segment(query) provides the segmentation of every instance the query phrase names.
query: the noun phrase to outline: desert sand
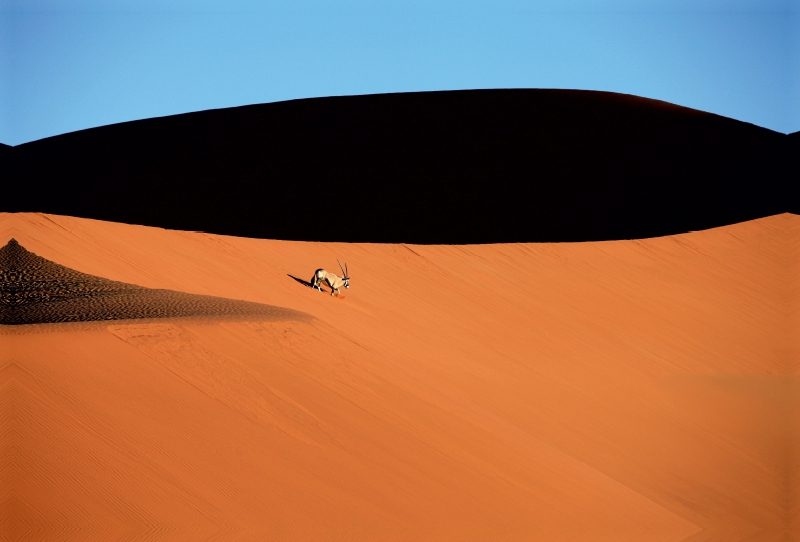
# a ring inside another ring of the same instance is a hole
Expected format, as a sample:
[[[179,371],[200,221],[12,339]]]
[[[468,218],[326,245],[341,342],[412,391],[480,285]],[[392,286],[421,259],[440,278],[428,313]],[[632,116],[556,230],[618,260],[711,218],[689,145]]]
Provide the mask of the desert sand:
[[[43,258],[29,251],[12,238],[0,251],[0,325],[14,325],[100,321],[137,320],[192,317],[220,319],[258,316],[262,320],[297,320],[311,317],[299,312],[263,304],[161,289],[151,289],[82,273]]]
[[[161,320],[0,326],[0,539],[5,540],[546,541],[771,541],[800,539],[800,420],[798,416],[800,341],[800,216],[786,214],[705,231],[651,239],[583,243],[438,246],[296,242],[237,238],[39,214],[1,214],[0,246],[13,238],[36,255],[82,273],[139,286],[260,303],[310,314],[313,319]],[[348,263],[352,282],[342,298],[320,293],[291,278],[307,281],[318,266],[337,271],[336,258]]]

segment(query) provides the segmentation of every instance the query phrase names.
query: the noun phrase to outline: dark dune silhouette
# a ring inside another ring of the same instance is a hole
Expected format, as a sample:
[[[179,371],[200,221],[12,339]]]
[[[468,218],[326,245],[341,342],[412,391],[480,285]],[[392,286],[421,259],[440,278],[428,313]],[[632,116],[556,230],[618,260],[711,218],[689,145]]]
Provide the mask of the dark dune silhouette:
[[[294,240],[418,243],[422,244],[600,240],[650,237],[720,226],[784,212],[800,213],[797,190],[786,181],[791,142],[798,139],[746,123],[654,100],[604,92],[561,90],[476,90],[318,98],[216,110],[130,122],[61,135],[14,147],[6,161],[14,180],[0,210],[42,212],[186,230],[196,230],[240,236]]]
[[[11,239],[0,251],[0,325],[10,325],[183,317],[214,317],[245,316],[267,319],[295,320],[307,316],[297,311],[263,304],[203,295],[196,295],[161,289],[152,289],[85,274],[50,261],[26,250],[15,239]]]
[[[13,182],[13,178],[15,173],[12,167],[11,158],[14,147],[0,143],[0,181],[7,185],[8,183]]]

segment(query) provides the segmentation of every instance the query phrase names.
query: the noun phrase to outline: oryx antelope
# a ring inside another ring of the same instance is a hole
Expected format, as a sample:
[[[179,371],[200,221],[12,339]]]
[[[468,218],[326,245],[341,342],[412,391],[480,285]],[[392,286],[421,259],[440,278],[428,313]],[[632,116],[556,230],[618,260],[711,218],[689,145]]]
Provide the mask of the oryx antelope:
[[[339,288],[343,286],[347,289],[349,289],[349,279],[346,262],[343,269],[337,258],[337,261],[344,276],[340,277],[335,274],[328,272],[324,269],[320,269],[316,270],[311,280],[311,286],[321,291],[320,283],[325,282],[331,289],[331,297],[335,293],[340,295]]]

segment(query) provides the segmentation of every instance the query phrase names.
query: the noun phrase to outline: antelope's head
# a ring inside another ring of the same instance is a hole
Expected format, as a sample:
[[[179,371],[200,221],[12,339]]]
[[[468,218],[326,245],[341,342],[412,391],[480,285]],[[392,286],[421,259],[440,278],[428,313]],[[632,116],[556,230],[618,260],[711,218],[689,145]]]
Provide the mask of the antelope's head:
[[[343,282],[344,280],[344,287],[349,290],[349,281],[350,279],[348,275],[347,267],[346,262],[344,268],[342,268],[342,264],[337,259],[337,263],[338,263],[343,274],[342,277]]]

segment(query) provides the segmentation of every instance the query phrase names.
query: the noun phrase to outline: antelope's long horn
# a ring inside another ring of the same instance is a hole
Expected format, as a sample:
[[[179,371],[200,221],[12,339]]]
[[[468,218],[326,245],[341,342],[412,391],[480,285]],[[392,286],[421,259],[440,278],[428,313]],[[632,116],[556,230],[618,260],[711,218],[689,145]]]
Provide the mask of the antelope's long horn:
[[[346,261],[345,264],[345,276],[349,278],[349,276]]]
[[[344,268],[342,268],[342,264],[340,263],[338,259],[337,260],[338,265],[339,263],[340,268],[344,275],[345,276],[346,276],[346,272]]]

